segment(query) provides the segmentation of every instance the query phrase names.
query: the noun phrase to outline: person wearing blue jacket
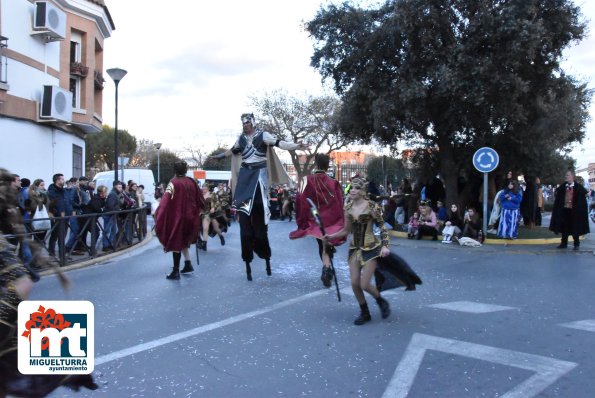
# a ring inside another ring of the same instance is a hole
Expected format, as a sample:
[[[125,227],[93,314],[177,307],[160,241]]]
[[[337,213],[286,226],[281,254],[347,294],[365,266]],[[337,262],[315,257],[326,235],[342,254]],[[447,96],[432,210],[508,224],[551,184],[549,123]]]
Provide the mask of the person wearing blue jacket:
[[[517,181],[510,180],[507,186],[500,194],[498,198],[500,202],[502,210],[498,231],[498,238],[515,239],[518,237],[518,227],[520,215],[520,206],[522,199],[522,192]]]

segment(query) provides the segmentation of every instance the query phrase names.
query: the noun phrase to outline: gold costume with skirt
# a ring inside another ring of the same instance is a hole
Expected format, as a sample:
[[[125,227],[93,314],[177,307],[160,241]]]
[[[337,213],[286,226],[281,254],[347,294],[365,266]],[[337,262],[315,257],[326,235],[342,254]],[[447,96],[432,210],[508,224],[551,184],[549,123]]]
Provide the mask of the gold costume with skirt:
[[[377,203],[369,200],[367,209],[355,219],[351,214],[352,202],[348,202],[345,206],[345,211],[348,216],[348,221],[351,225],[352,240],[350,244],[348,259],[350,263],[353,255],[355,256],[361,268],[370,260],[380,257],[381,248],[389,246],[389,235],[384,222],[381,206]],[[374,233],[374,229],[375,225],[379,229],[380,235],[380,240]]]

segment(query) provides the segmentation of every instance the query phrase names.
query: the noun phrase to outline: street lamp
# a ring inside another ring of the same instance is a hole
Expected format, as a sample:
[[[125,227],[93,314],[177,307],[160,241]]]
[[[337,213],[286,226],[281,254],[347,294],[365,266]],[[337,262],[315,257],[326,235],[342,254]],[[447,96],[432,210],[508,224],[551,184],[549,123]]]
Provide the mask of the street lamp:
[[[120,181],[123,182],[124,182],[124,166],[128,164],[129,158],[130,157],[120,156],[118,158],[120,166],[121,173],[121,177]]]
[[[154,145],[157,150],[157,159],[158,163],[157,172],[157,184],[161,183],[160,182],[160,149],[162,145],[161,143],[155,143]]]
[[[115,84],[115,123],[114,146],[114,181],[118,181],[118,159],[119,155],[118,144],[118,87],[119,83],[123,77],[127,74],[127,71],[119,68],[112,68],[106,70],[109,76],[111,77]]]

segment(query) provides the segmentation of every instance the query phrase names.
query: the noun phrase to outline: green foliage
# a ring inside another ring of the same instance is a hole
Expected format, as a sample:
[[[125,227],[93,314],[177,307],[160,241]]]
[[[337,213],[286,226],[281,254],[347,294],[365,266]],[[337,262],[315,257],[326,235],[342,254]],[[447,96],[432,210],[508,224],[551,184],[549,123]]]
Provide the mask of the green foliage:
[[[293,142],[303,141],[311,147],[305,151],[305,156],[301,156],[304,152],[291,151],[290,156],[293,164],[298,174],[298,179],[311,173],[314,167],[314,158],[317,153],[328,153],[343,148],[350,140],[341,133],[338,127],[336,117],[342,104],[335,96],[299,96],[291,95],[282,90],[277,90],[258,97],[250,97],[256,113],[258,126],[282,140]]]
[[[222,159],[215,159],[206,157],[208,158],[203,162],[203,166],[202,166],[204,170],[227,170],[227,171],[231,170],[231,157],[226,157]],[[226,148],[218,147],[207,156],[213,156],[222,153],[226,151]]]
[[[86,155],[86,168],[90,169],[94,167],[102,167],[106,165],[113,170],[114,166],[114,141],[115,129],[107,125],[103,125],[102,131],[97,134],[88,135],[86,139],[85,149]],[[129,156],[135,153],[137,146],[137,141],[135,137],[128,133],[128,131],[119,129],[118,132],[119,144],[119,156]]]
[[[591,91],[568,75],[560,67],[562,52],[568,45],[584,38],[586,22],[580,20],[580,9],[569,0],[492,0],[472,1],[450,0],[391,0],[374,9],[361,9],[349,3],[321,8],[315,18],[305,26],[317,42],[311,64],[320,71],[323,77],[334,81],[335,90],[342,95],[343,105],[339,125],[350,137],[369,141],[373,136],[385,144],[401,140],[437,150],[440,174],[445,180],[448,201],[457,202],[457,180],[462,171],[470,172],[472,153],[481,146],[493,146],[502,155],[501,164],[508,169],[540,172],[546,164],[557,162],[572,143],[581,141],[584,137]]]
[[[163,182],[166,184],[169,180],[175,176],[174,169],[173,167],[175,162],[181,160],[175,152],[165,149],[161,149],[159,158],[159,174],[158,170],[157,154],[155,153],[151,159],[149,167],[153,172],[156,177],[159,175],[160,181],[156,182]]]
[[[367,178],[374,181],[379,185],[384,185],[386,189],[388,184],[392,184],[394,190],[406,175],[406,171],[401,160],[385,156],[380,156],[370,159],[367,165]]]

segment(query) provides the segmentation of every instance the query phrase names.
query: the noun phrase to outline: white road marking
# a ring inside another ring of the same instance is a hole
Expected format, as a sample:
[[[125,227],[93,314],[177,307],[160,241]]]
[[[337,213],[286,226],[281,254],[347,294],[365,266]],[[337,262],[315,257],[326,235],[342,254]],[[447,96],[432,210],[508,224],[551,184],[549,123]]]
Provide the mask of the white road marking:
[[[95,361],[95,365],[98,366],[116,360],[168,344],[220,328],[248,319],[310,299],[328,292],[324,289],[291,299],[257,310],[231,317],[223,320],[171,335],[131,347],[98,357]]]
[[[427,335],[415,333],[412,338],[382,398],[405,398],[409,393],[426,351],[431,350],[482,360],[493,363],[515,367],[536,372],[535,374],[511,390],[502,395],[503,398],[523,398],[534,397],[562,376],[577,366],[576,363],[515,351]]]
[[[585,320],[567,323],[561,324],[559,326],[570,328],[587,331],[591,332],[595,332],[595,319],[591,320]]]
[[[508,310],[512,310],[517,308],[511,307],[495,305],[491,304],[480,303],[465,301],[458,301],[456,302],[443,303],[428,305],[428,307],[463,312],[478,314],[494,312]]]

